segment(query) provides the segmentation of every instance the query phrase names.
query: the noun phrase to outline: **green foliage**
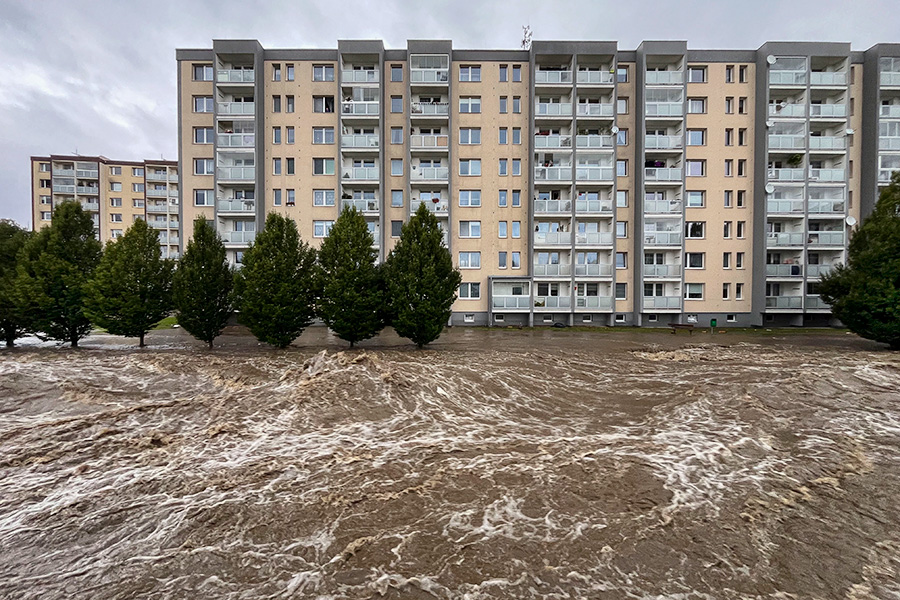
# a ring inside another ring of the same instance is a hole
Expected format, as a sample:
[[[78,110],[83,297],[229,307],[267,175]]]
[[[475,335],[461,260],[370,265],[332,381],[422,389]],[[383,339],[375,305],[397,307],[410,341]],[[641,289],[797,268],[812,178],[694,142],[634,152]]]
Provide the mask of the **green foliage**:
[[[19,255],[15,295],[22,314],[27,315],[28,328],[38,333],[42,338],[68,341],[72,347],[77,347],[78,341],[91,332],[91,323],[84,311],[85,287],[99,261],[101,254],[101,244],[95,237],[92,217],[76,202],[63,202],[56,207],[50,226],[39,231],[30,238]]]
[[[92,321],[112,334],[139,338],[139,346],[144,347],[144,335],[172,311],[172,280],[174,264],[161,258],[158,235],[144,220],[137,220],[121,238],[107,245],[100,263],[87,287],[85,310]]]
[[[232,303],[233,273],[227,261],[225,247],[212,226],[201,216],[194,221],[193,237],[187,246],[173,277],[173,297],[178,323],[193,336],[213,347],[213,340],[222,332],[233,309]]]
[[[443,245],[443,237],[437,218],[421,204],[415,215],[402,228],[400,239],[386,262],[385,271],[387,302],[390,321],[397,333],[412,340],[419,348],[438,338],[451,315],[451,307],[454,301],[462,278],[458,270],[454,268],[449,250]]]
[[[900,172],[894,172],[891,183],[882,193],[872,214],[866,218],[850,240],[847,265],[838,267],[821,279],[820,289],[822,298],[831,305],[833,315],[839,319],[851,330],[863,337],[886,343],[894,350],[900,350]]]
[[[0,220],[0,339],[5,340],[7,346],[12,347],[16,339],[26,333],[26,319],[17,305],[15,293],[15,282],[17,274],[17,257],[31,234],[11,221]]]
[[[315,258],[315,251],[300,239],[295,222],[276,213],[270,213],[266,220],[265,228],[257,235],[255,243],[244,255],[242,268],[237,272],[235,282],[240,312],[240,322],[248,327],[255,337],[261,341],[282,348],[288,346],[313,321],[317,281]]]
[[[324,241],[319,252],[322,280],[322,295],[317,306],[317,313],[336,335],[351,345],[374,336],[384,327],[383,313],[383,292],[379,270],[376,265],[377,252],[373,247],[373,240],[363,215],[351,206],[342,212]]]

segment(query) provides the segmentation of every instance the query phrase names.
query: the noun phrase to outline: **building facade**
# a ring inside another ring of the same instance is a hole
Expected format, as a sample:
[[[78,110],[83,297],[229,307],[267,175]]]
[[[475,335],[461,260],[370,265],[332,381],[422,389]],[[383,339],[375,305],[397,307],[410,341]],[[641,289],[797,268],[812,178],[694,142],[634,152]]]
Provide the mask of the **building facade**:
[[[178,163],[174,161],[150,160],[139,162],[114,160],[103,157],[53,155],[31,158],[32,186],[32,222],[35,230],[49,226],[55,206],[64,201],[77,201],[93,217],[96,237],[103,242],[118,238],[136,219],[143,219],[158,232],[163,257],[176,258],[180,255],[180,227]]]
[[[380,41],[339,41],[336,49],[265,49],[255,40],[213,40],[212,48],[178,50],[179,222],[188,223],[200,216],[214,223],[236,264],[272,210],[295,219],[302,237],[317,246],[345,206],[354,206],[364,213],[382,260],[391,250],[405,221],[422,203],[438,217],[463,282],[451,321],[458,325],[651,325],[680,322],[725,326],[829,324],[831,312],[818,295],[818,278],[845,259],[848,238],[855,224],[873,208],[879,189],[900,166],[900,44],[882,44],[860,53],[844,43],[769,43],[756,50],[689,50],[683,41],[646,41],[635,50],[620,50],[615,42],[534,42],[529,50],[460,50],[443,40],[410,40],[405,49],[385,49]]]

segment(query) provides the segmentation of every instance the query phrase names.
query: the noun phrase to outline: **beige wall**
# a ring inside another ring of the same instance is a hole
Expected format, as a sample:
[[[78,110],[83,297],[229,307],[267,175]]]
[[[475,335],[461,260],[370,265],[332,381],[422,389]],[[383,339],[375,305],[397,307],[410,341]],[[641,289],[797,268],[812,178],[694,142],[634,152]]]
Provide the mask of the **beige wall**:
[[[382,66],[382,79],[384,88],[383,119],[385,129],[383,133],[384,149],[382,153],[384,160],[383,166],[385,171],[382,178],[385,183],[380,195],[381,204],[385,217],[381,237],[383,254],[386,258],[396,244],[397,238],[391,238],[391,221],[405,222],[409,220],[411,196],[408,180],[410,168],[409,144],[411,131],[411,126],[408,116],[411,99],[407,91],[409,74],[407,61],[386,61]],[[398,114],[390,112],[391,96],[403,96],[404,112]],[[404,174],[400,177],[390,176],[391,159],[403,160]],[[393,64],[402,65],[404,82],[390,82],[390,71]],[[403,144],[390,144],[391,127],[403,127]],[[391,207],[391,190],[401,190],[403,194],[403,207]]]
[[[193,221],[201,215],[208,220],[213,220],[213,207],[198,207],[194,205],[194,189],[214,189],[214,177],[210,175],[194,175],[193,163],[195,158],[214,159],[214,144],[194,144],[193,139],[193,127],[215,127],[214,115],[210,113],[194,113],[193,96],[210,96],[215,98],[214,82],[192,82],[192,68],[194,64],[210,64],[199,61],[181,61],[179,65],[179,76],[181,80],[181,96],[179,100],[179,107],[182,123],[179,141],[183,168],[181,175],[182,201],[182,226],[183,232],[182,249],[191,238],[193,230]]]
[[[628,68],[628,81],[616,84],[618,97],[628,98],[628,113],[616,115],[617,127],[628,130],[627,145],[616,147],[616,160],[627,160],[627,177],[617,177],[616,189],[628,191],[628,208],[616,208],[616,221],[626,222],[628,238],[616,238],[615,251],[627,253],[627,269],[616,269],[615,274],[616,283],[627,283],[627,297],[623,300],[615,300],[615,312],[621,313],[632,312],[635,295],[642,293],[637,287],[635,275],[637,269],[641,268],[643,257],[634,253],[634,236],[642,234],[636,230],[635,207],[641,192],[636,185],[636,174],[644,165],[639,163],[636,148],[644,132],[638,130],[636,117],[637,111],[635,82],[636,78],[635,63],[620,62],[618,68]],[[612,262],[615,267],[615,253],[612,257]],[[614,287],[610,295],[615,296]]]
[[[848,149],[848,158],[853,167],[849,178],[848,198],[850,202],[848,209],[848,214],[860,222],[861,179],[860,175],[862,170],[861,154],[863,99],[862,85],[863,81],[863,64],[852,65],[852,72],[850,88],[851,108],[850,127],[855,133],[846,137],[850,145]]]

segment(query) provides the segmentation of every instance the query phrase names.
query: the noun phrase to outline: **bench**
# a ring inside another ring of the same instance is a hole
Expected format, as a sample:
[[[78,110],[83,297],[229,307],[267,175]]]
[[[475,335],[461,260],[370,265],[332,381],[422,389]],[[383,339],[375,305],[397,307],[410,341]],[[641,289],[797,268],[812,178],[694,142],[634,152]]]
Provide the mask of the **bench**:
[[[670,323],[669,326],[672,330],[672,334],[676,334],[677,330],[681,329],[688,330],[691,336],[692,334],[692,330],[696,327],[692,324]]]

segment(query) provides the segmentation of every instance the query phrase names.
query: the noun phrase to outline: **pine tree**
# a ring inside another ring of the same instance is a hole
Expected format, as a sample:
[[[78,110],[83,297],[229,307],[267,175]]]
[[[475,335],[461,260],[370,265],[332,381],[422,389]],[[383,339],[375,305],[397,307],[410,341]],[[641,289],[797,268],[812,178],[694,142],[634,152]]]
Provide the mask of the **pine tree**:
[[[382,312],[383,304],[383,293],[379,271],[376,265],[377,252],[373,247],[373,239],[362,214],[351,206],[342,212],[319,250],[319,260],[322,278],[322,293],[316,312],[335,334],[353,347],[357,342],[373,337],[384,327]]]
[[[120,239],[108,244],[93,277],[87,286],[85,311],[93,323],[105,329],[112,334],[139,338],[139,346],[144,347],[145,334],[172,311],[172,279],[174,264],[170,261],[162,259],[157,232],[150,228],[144,220],[137,220]]]
[[[26,333],[26,320],[16,303],[15,288],[18,256],[28,239],[30,233],[11,221],[5,220],[0,220],[0,336],[6,343],[7,348],[14,346],[15,340]]]
[[[848,260],[846,266],[839,266],[821,279],[820,290],[822,298],[831,305],[832,314],[858,335],[888,344],[894,350],[900,350],[900,172],[894,172],[891,183],[882,193],[872,214],[866,218],[851,238],[848,249]]]
[[[402,227],[400,239],[385,264],[385,276],[388,312],[391,323],[400,336],[409,338],[420,348],[439,337],[451,314],[451,308],[462,278],[458,270],[453,267],[451,254],[443,243],[443,235],[436,217],[422,204],[409,222]]]
[[[314,318],[317,280],[315,257],[315,251],[300,239],[295,222],[276,213],[270,213],[266,220],[265,228],[257,235],[255,243],[244,255],[242,267],[236,274],[235,284],[240,312],[239,319],[261,341],[282,348],[286,347],[308,327]]]
[[[77,202],[63,202],[55,208],[50,226],[39,231],[29,239],[19,255],[15,293],[19,308],[26,317],[28,327],[44,339],[67,341],[74,347],[78,347],[78,341],[90,333],[91,323],[84,311],[85,286],[99,262],[102,246],[95,237],[93,219]]]
[[[178,323],[193,336],[207,343],[212,350],[214,339],[221,334],[233,310],[232,302],[233,272],[227,261],[225,247],[212,226],[201,216],[194,221],[193,238],[188,244],[173,276],[173,297]]]

